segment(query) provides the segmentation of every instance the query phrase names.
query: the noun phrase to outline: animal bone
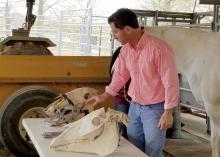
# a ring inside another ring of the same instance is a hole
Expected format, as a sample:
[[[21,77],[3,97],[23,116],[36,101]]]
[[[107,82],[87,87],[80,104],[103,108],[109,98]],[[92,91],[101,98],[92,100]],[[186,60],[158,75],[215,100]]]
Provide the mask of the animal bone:
[[[66,125],[67,129],[61,134],[56,138],[51,141],[50,145],[50,149],[61,151],[81,152],[88,153],[93,153],[97,154],[101,156],[105,156],[114,152],[118,145],[119,139],[120,137],[118,127],[118,122],[123,122],[126,126],[130,121],[129,117],[125,114],[121,112],[110,109],[106,112],[105,112],[104,108],[102,108],[92,112],[79,120]]]
[[[45,113],[50,117],[47,121],[53,125],[61,125],[75,121],[81,118],[93,110],[92,105],[88,104],[86,104],[87,99],[94,95],[97,95],[97,91],[95,89],[86,87],[82,87],[84,88],[78,88],[71,91],[67,93],[59,95],[54,102],[49,105],[48,106],[45,110]]]

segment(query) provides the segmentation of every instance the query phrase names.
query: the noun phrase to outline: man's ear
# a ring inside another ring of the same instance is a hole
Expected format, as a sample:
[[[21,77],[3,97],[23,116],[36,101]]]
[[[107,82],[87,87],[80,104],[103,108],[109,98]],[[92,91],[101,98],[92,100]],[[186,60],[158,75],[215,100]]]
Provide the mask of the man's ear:
[[[127,33],[131,33],[133,30],[133,28],[129,26],[125,26],[124,29]]]

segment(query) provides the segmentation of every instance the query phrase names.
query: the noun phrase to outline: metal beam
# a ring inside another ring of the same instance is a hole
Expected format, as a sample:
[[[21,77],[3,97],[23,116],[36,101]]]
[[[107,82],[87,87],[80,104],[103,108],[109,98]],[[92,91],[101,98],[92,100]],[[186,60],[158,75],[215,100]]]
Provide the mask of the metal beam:
[[[209,4],[220,5],[220,0],[200,0],[200,4]]]

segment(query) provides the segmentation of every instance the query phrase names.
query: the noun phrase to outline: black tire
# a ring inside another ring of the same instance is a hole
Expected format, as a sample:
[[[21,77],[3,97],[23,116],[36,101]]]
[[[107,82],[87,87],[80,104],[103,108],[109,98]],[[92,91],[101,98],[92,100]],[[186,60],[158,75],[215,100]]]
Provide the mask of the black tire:
[[[9,151],[18,157],[34,157],[38,156],[38,155],[32,143],[31,143],[27,140],[25,140],[21,134],[20,128],[18,128],[22,125],[20,123],[24,116],[24,114],[35,109],[39,109],[39,107],[45,108],[43,107],[45,107],[52,102],[57,95],[55,92],[45,87],[39,86],[30,86],[23,88],[20,90],[11,95],[5,103],[0,115],[1,116],[0,123],[0,137],[3,144]],[[26,118],[31,118],[31,116],[29,117],[25,117]],[[24,136],[28,139],[29,137]]]

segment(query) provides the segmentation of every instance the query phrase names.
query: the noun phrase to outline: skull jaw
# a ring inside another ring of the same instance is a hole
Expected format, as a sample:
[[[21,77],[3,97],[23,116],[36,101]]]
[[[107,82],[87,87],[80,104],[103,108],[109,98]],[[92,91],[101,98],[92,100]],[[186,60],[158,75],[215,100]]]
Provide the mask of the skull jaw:
[[[101,156],[105,156],[110,154],[114,152],[118,146],[119,141],[119,137],[118,126],[117,122],[111,122],[109,121],[105,123],[105,126],[103,131],[101,135],[95,138],[96,139],[78,141],[73,139],[73,140],[70,141],[63,145],[56,145],[52,140],[50,147],[50,149],[60,151],[78,152],[85,153],[92,153],[97,154]]]
[[[93,139],[98,136],[103,132],[104,127],[104,121],[103,121],[98,125],[93,125],[92,123],[94,118],[95,119],[98,117],[103,118],[101,119],[105,118],[105,112],[104,108],[102,108],[100,109],[95,111],[82,118],[77,121],[65,125],[66,130],[60,135],[57,138],[53,139],[50,145],[54,147],[57,146],[69,144],[72,139],[76,141],[81,141],[85,139]]]

